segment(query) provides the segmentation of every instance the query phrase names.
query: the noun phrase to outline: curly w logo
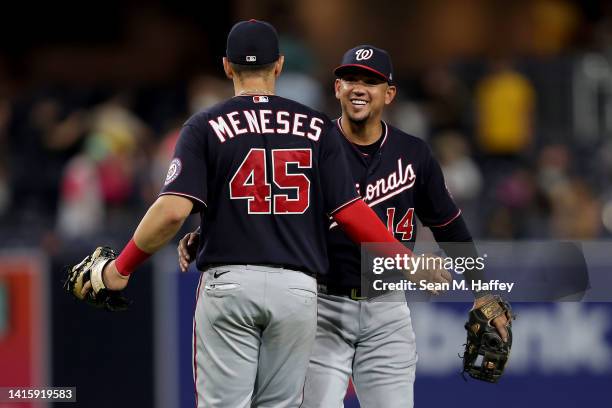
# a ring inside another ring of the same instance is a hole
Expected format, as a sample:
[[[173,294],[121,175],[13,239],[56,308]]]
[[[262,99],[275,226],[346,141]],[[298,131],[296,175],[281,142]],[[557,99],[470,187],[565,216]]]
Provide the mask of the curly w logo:
[[[355,52],[356,58],[356,60],[360,61],[363,60],[367,60],[371,58],[373,54],[373,50],[370,48],[366,49],[360,49]]]

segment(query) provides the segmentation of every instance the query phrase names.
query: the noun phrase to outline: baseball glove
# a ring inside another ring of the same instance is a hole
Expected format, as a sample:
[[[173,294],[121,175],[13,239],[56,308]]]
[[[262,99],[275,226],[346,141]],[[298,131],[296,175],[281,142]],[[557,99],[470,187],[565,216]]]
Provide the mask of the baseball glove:
[[[515,318],[508,303],[498,296],[493,296],[490,301],[480,307],[470,311],[468,321],[464,324],[467,331],[467,340],[463,357],[463,373],[467,372],[472,378],[493,383],[497,382],[503,373],[508,360],[512,344],[511,322]],[[507,328],[508,334],[508,341],[504,342],[495,328],[491,323],[494,319],[505,314],[508,320]]]
[[[112,249],[108,247],[97,247],[94,252],[78,264],[74,266],[64,268],[67,275],[66,281],[64,283],[64,289],[78,299],[97,307],[103,308],[109,311],[118,311],[127,310],[129,303],[127,299],[122,296],[120,291],[107,290],[102,278],[102,272],[107,263],[117,258],[116,252]],[[89,281],[91,281],[92,288],[84,297],[81,293],[82,287]]]

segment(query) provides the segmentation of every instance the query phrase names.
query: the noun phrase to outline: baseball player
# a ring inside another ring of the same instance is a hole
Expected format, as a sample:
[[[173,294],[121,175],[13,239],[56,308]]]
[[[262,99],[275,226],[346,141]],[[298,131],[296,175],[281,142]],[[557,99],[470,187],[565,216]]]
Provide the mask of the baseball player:
[[[440,167],[426,144],[381,120],[384,107],[392,102],[397,92],[393,82],[393,71],[390,56],[383,50],[370,45],[362,45],[346,51],[340,66],[336,68],[335,94],[341,105],[342,115],[336,122],[336,129],[342,141],[357,188],[364,199],[397,238],[412,248],[416,237],[415,215],[431,229],[437,242],[468,242],[472,239],[461,215],[446,188]],[[303,408],[336,408],[341,406],[351,375],[362,407],[412,407],[415,366],[417,359],[415,338],[407,305],[403,302],[367,301],[360,292],[360,251],[337,226],[332,224],[329,235],[330,274],[320,278],[317,335],[307,375]],[[502,337],[507,338],[505,316],[500,316],[495,323]],[[454,247],[447,247],[448,255],[453,256]],[[486,301],[489,296],[482,296],[477,305]],[[474,247],[472,256],[477,256]]]
[[[275,79],[282,70],[283,58],[279,53],[277,33],[271,25],[261,21],[252,20],[236,23],[227,37],[227,55],[223,60],[225,73],[234,83],[235,97],[194,115],[183,126],[167,176],[159,197],[141,221],[132,239],[115,260],[110,249],[101,248],[72,269],[71,288],[85,298],[124,289],[133,270],[174,236],[190,213],[198,212],[201,220],[201,235],[197,252],[197,267],[203,271],[197,291],[197,300],[193,326],[193,369],[198,407],[297,407],[301,402],[305,375],[316,331],[317,283],[315,277],[328,271],[326,237],[329,215],[357,242],[383,242],[399,244],[356,192],[347,161],[331,123],[324,115],[295,102],[274,95]]]
[[[395,236],[409,247],[413,246],[416,236],[414,217],[418,216],[423,223],[431,229],[438,242],[471,242],[471,237],[458,209],[447,191],[440,167],[424,142],[393,127],[381,120],[384,107],[392,102],[397,92],[392,80],[392,64],[389,56],[385,51],[369,45],[363,45],[348,50],[336,71],[335,93],[341,104],[343,116],[335,122],[335,131],[344,148],[355,184],[362,197]],[[359,248],[333,221],[328,235],[330,274],[319,276],[318,327],[305,385],[303,407],[322,408],[337,408],[341,406],[351,375],[362,407],[413,407],[413,387],[417,354],[409,310],[405,302],[368,301],[361,293]],[[186,269],[190,259],[189,250],[199,238],[195,232],[185,236],[179,245],[179,260],[182,270]],[[492,320],[504,341],[509,336],[506,330],[507,316],[503,315]],[[475,303],[475,308],[489,301],[490,295],[481,293]],[[455,256],[456,248],[445,246],[449,256]],[[457,254],[477,256],[472,243],[472,254]]]

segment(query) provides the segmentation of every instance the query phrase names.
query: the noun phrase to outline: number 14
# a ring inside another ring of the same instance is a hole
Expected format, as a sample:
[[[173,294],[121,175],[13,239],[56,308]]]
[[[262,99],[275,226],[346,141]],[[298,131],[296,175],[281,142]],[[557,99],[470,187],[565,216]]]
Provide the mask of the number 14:
[[[413,222],[414,208],[409,208],[405,214],[400,220],[394,229],[395,207],[387,208],[387,229],[392,233],[402,234],[401,240],[408,241],[412,239],[413,229]]]

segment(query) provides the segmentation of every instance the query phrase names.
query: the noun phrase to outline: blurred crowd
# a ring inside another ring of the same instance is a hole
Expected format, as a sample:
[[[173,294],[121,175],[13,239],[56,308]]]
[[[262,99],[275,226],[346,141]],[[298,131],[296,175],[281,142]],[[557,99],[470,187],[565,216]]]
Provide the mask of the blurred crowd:
[[[612,223],[612,31],[604,23],[593,44],[566,51],[563,38],[575,22],[570,10],[561,7],[548,12],[557,13],[558,27],[538,36],[541,55],[496,54],[426,68],[417,72],[397,71],[399,93],[385,113],[390,124],[429,142],[441,164],[448,187],[464,213],[474,237],[481,239],[596,239],[611,236]],[[222,78],[220,65],[210,72],[162,85],[123,87],[50,85],[33,87],[15,97],[0,97],[0,239],[5,245],[26,244],[41,245],[52,253],[65,242],[105,235],[127,238],[161,186],[182,123],[192,114],[232,95],[231,82]],[[282,35],[282,47],[287,59],[286,71],[279,80],[277,93],[325,111],[333,119],[340,114],[332,89],[332,67],[322,69],[313,50],[292,36]]]

